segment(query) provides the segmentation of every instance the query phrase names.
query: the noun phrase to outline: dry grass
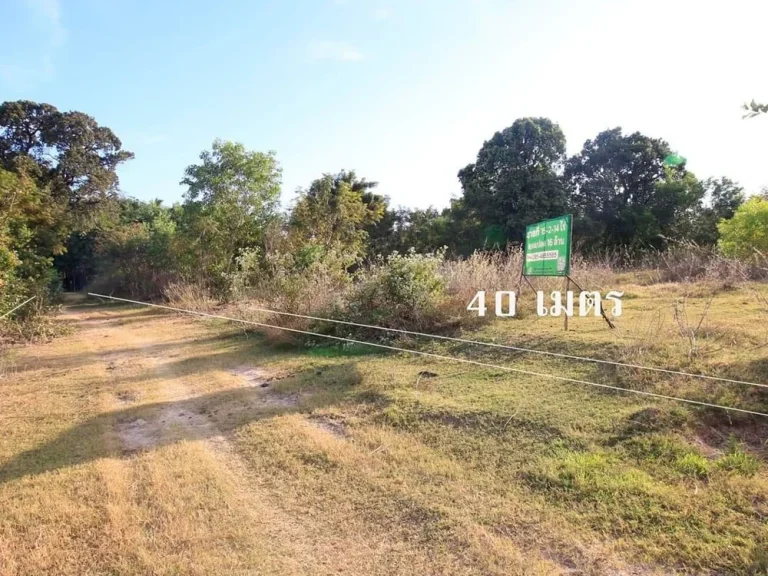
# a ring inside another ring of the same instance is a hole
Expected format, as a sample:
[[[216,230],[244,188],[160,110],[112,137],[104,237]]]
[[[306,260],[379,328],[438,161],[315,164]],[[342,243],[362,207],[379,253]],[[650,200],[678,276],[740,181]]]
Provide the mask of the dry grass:
[[[127,306],[85,306],[66,309],[63,321],[77,325],[75,333],[47,344],[14,349],[15,372],[0,385],[0,574],[560,574],[765,573],[768,536],[767,425],[759,420],[691,409],[549,380],[403,356],[383,356],[355,348],[275,349],[258,336],[218,322],[195,320]],[[472,336],[545,349],[617,358],[764,382],[766,371],[765,328],[757,321],[765,285],[723,290],[714,285],[626,285],[625,313],[611,332],[599,318],[575,318],[566,334],[561,320],[528,316],[494,322]],[[424,344],[432,349],[534,370],[727,401],[767,409],[766,396],[735,389],[531,356]],[[680,297],[697,329],[697,355],[689,356],[690,343],[673,316]]]
[[[208,310],[212,308],[216,302],[208,290],[199,284],[180,282],[175,282],[169,284],[164,291],[164,296],[170,301],[179,307],[189,310],[200,311]]]

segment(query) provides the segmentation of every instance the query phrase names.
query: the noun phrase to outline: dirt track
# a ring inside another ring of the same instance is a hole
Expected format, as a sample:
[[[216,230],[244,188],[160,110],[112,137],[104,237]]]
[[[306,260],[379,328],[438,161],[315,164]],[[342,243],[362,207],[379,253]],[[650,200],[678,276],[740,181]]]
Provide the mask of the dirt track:
[[[389,547],[383,538],[330,532],[313,513],[283,507],[278,489],[262,487],[264,476],[241,456],[230,439],[238,428],[263,418],[297,411],[298,395],[273,392],[268,381],[272,375],[256,366],[243,363],[251,344],[227,345],[204,323],[128,307],[94,307],[85,303],[65,308],[62,320],[71,323],[76,332],[47,345],[26,348],[17,355],[15,372],[6,379],[6,386],[19,391],[4,398],[3,413],[39,423],[37,434],[3,439],[3,456],[16,451],[17,455],[0,461],[0,495],[20,494],[0,531],[0,574],[66,573],[229,573],[337,573],[351,564],[373,571],[402,562],[383,559]],[[305,432],[320,436],[336,437],[323,426],[305,426]],[[87,523],[62,521],[72,514],[82,515]]]

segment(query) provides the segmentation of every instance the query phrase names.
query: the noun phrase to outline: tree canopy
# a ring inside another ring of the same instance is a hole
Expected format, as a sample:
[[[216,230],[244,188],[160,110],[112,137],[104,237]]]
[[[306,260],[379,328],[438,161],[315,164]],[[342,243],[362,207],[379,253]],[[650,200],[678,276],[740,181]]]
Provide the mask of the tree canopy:
[[[117,191],[118,179],[116,172],[118,165],[132,158],[133,154],[122,149],[121,141],[110,129],[99,125],[92,117],[80,112],[61,112],[51,105],[26,101],[0,103],[0,162],[5,170],[24,170],[42,186],[51,186],[52,195],[65,198],[74,209],[94,204]]]
[[[310,243],[331,250],[346,254],[351,264],[365,254],[369,228],[380,220],[384,215],[387,203],[386,199],[371,192],[378,184],[358,178],[354,171],[342,171],[337,174],[325,174],[311,183],[308,189],[299,191],[290,219],[292,234],[303,243]]]
[[[733,218],[721,220],[718,226],[721,237],[719,243],[724,254],[742,258],[752,258],[759,255],[763,257],[768,256],[768,201],[760,197],[755,197],[746,202],[735,211]]]
[[[746,247],[761,247],[765,199],[745,202],[745,190],[727,178],[698,179],[663,139],[611,128],[586,141],[577,155],[567,157],[565,136],[558,124],[547,118],[521,118],[484,141],[474,161],[457,172],[463,193],[442,210],[393,207],[374,182],[347,170],[322,174],[299,191],[293,205],[285,211],[279,206],[282,171],[275,152],[250,151],[243,143],[216,140],[182,173],[181,184],[187,187],[182,203],[168,207],[158,200],[145,202],[121,196],[116,169],[133,156],[114,133],[83,112],[61,112],[49,104],[21,101],[0,104],[0,305],[31,294],[53,294],[59,286],[77,290],[96,280],[109,290],[150,297],[159,296],[174,281],[194,281],[225,297],[240,285],[267,277],[279,280],[282,291],[289,296],[306,275],[319,274],[333,285],[346,282],[363,261],[411,251],[467,256],[474,251],[502,249],[509,243],[521,243],[527,224],[570,212],[575,215],[574,236],[584,251],[624,247],[634,251],[665,248],[668,238],[690,240],[738,257],[747,255]]]
[[[524,118],[515,121],[511,126],[495,134],[485,142],[478,153],[476,162],[459,171],[458,176],[462,186],[464,206],[472,211],[485,224],[500,226],[506,239],[513,240],[521,238],[527,224],[560,214],[566,209],[567,201],[563,181],[560,176],[565,160],[566,141],[563,132],[557,124],[546,118]]]
[[[188,186],[182,213],[182,225],[189,251],[191,265],[199,271],[215,276],[231,271],[238,251],[261,242],[268,223],[277,217],[278,213],[281,179],[281,170],[274,152],[265,153],[249,151],[240,143],[215,140],[211,149],[200,153],[200,164],[189,165],[180,184]]]

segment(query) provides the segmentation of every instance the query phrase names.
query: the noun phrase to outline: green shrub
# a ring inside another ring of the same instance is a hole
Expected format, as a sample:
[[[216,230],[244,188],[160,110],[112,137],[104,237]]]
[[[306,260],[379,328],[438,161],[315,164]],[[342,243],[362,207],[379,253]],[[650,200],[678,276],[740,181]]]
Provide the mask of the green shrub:
[[[728,220],[722,220],[718,225],[720,239],[719,246],[724,255],[748,259],[760,254],[764,256],[768,254],[768,200],[758,197],[751,199],[738,208],[732,218]]]
[[[347,318],[353,321],[401,329],[424,330],[436,329],[449,319],[442,306],[445,301],[445,285],[439,271],[444,258],[444,252],[429,254],[419,254],[411,251],[405,255],[394,253],[358,274],[357,282],[349,295],[346,313]]]

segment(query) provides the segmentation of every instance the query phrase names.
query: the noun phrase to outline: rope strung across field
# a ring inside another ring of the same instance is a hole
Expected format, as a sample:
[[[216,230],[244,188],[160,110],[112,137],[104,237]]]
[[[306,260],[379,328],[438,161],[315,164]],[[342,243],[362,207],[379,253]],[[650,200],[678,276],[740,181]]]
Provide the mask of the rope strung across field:
[[[156,308],[208,318],[223,320],[306,335],[379,348],[404,353],[417,355],[515,373],[551,379],[559,381],[586,385],[623,392],[695,405],[760,416],[768,418],[768,413],[764,413],[755,411],[671,396],[639,390],[635,390],[577,379],[487,363],[463,358],[454,357],[382,344],[285,327],[247,320],[189,310],[168,306],[115,297],[92,293],[87,294],[91,296]]]
[[[28,303],[36,298],[36,296],[33,296],[28,299],[10,310],[2,315],[0,319],[4,318],[9,315],[16,310],[22,307]]]
[[[393,328],[384,327],[333,319],[312,316],[272,310],[256,307],[249,307],[248,310],[326,322],[417,336],[431,338],[460,343],[478,345],[535,354],[545,355],[568,359],[630,368],[695,378],[767,388],[768,384],[764,384],[693,373],[668,369],[579,356],[507,345],[445,336]]]

